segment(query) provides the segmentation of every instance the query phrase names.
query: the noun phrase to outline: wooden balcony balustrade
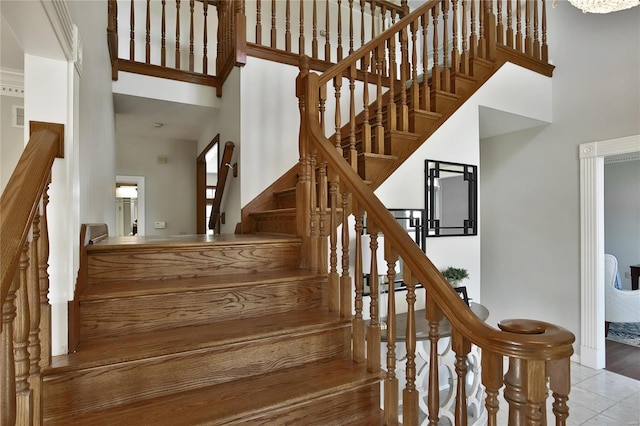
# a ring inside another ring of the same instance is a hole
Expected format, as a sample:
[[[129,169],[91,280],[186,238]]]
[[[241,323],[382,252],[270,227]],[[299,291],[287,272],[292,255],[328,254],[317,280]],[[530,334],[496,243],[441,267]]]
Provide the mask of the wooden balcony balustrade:
[[[47,222],[48,189],[51,177],[51,170],[55,156],[63,156],[63,125],[31,122],[31,137],[0,199],[0,259],[1,310],[2,316],[0,366],[2,389],[0,393],[0,425],[25,424],[41,424],[42,377],[41,370],[51,364],[51,310],[48,299],[49,283],[48,267],[49,255],[49,236]]]

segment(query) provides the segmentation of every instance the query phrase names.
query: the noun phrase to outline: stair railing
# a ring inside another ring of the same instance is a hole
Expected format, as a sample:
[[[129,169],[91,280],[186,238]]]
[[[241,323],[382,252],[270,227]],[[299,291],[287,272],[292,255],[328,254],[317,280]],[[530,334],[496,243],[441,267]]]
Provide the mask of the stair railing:
[[[55,156],[62,156],[63,126],[43,123],[33,124],[31,137],[0,199],[0,275],[1,295],[0,304],[2,316],[0,339],[0,381],[2,385],[0,392],[0,425],[25,424],[41,424],[42,379],[40,371],[51,363],[51,312],[48,299],[49,283],[48,267],[49,251],[49,239],[47,221],[48,187],[51,181],[51,170]]]
[[[458,98],[472,90],[473,84],[483,83],[504,61],[521,58],[540,65],[540,72],[546,73],[552,70],[542,59],[545,45],[535,42],[538,32],[529,30],[520,50],[517,35],[510,37],[511,22],[505,28],[493,12],[495,5],[501,17],[503,2],[443,0],[426,3],[320,76],[310,72],[309,58],[302,58],[297,84],[301,121],[299,140],[300,170],[296,189],[298,234],[303,240],[303,267],[328,274],[329,308],[353,322],[353,360],[366,363],[370,372],[380,371],[381,320],[378,310],[380,302],[379,270],[387,270],[387,283],[395,282],[397,262],[403,261],[403,279],[407,287],[406,386],[400,395],[397,374],[395,292],[389,290],[386,324],[386,368],[384,383],[384,408],[386,424],[396,424],[401,414],[403,424],[418,425],[419,397],[427,401],[429,424],[437,424],[440,417],[438,358],[439,324],[444,317],[451,323],[451,346],[455,354],[455,424],[466,425],[469,413],[466,384],[468,369],[467,358],[473,344],[481,349],[482,383],[486,393],[485,404],[489,425],[497,425],[498,395],[502,386],[509,406],[509,425],[545,424],[547,382],[553,394],[552,409],[559,425],[564,425],[568,415],[569,371],[574,335],[563,328],[539,321],[505,319],[496,330],[476,317],[406,232],[399,225],[371,189],[384,179],[393,167],[372,172],[367,164],[381,159],[402,160],[421,142],[411,138],[411,133],[419,134],[428,119],[453,114]],[[416,283],[424,285],[427,296],[425,308],[430,343],[428,388],[426,395],[420,395],[416,385]],[[370,279],[371,311],[368,325],[363,316],[363,273],[361,236],[365,218],[371,252]],[[536,16],[537,0],[523,2],[526,17]],[[378,250],[383,250],[386,266],[376,264]],[[516,14],[519,22],[522,14],[521,2],[517,2]],[[378,234],[384,235],[384,248],[378,248]],[[503,375],[503,363],[506,356],[510,368]],[[501,39],[506,45],[498,42],[498,31],[505,31]],[[507,46],[511,37],[515,48]]]
[[[490,425],[497,425],[498,395],[504,384],[505,399],[509,402],[509,425],[545,425],[547,381],[553,394],[553,409],[558,425],[564,425],[568,415],[569,373],[574,337],[568,330],[541,321],[519,320],[501,321],[499,330],[487,325],[472,312],[362,179],[355,172],[338,148],[326,138],[320,125],[320,78],[314,73],[303,73],[298,81],[302,125],[301,138],[302,175],[298,189],[307,212],[311,212],[310,235],[319,237],[306,239],[308,249],[319,257],[309,267],[322,271],[328,271],[330,308],[353,320],[353,360],[366,363],[370,371],[379,371],[381,326],[378,308],[380,295],[377,273],[385,266],[377,264],[378,234],[384,236],[384,251],[388,283],[395,282],[396,264],[400,258],[404,263],[403,280],[407,286],[406,373],[406,386],[400,395],[396,366],[397,356],[395,350],[397,335],[402,330],[395,330],[395,291],[389,291],[386,324],[386,370],[384,382],[384,411],[387,424],[397,424],[400,414],[404,425],[418,425],[419,397],[427,399],[429,424],[437,424],[440,414],[438,359],[439,324],[445,316],[452,325],[451,343],[455,356],[455,424],[466,425],[468,416],[467,408],[466,379],[468,368],[466,360],[473,344],[482,351],[482,382],[486,392],[485,405]],[[427,299],[425,309],[429,327],[428,334],[430,343],[428,388],[427,395],[420,395],[416,387],[416,302],[415,289],[418,282],[426,289]],[[363,318],[363,275],[361,234],[365,215],[370,236],[371,262],[370,269],[371,319],[367,326]],[[350,266],[354,270],[355,298],[352,297]],[[355,240],[355,259],[349,257],[351,239]],[[338,275],[338,252],[341,248],[342,276]],[[503,375],[503,357],[508,358],[509,370]],[[353,239],[349,229],[351,214],[355,222]],[[339,223],[342,231],[340,249],[337,235]]]
[[[107,38],[112,66],[112,79],[117,80],[118,70],[212,86],[221,94],[222,85],[234,66],[245,64],[245,47],[246,27],[243,2],[227,0],[149,0],[144,1],[128,0],[108,0]],[[118,34],[129,34],[127,42]]]
[[[216,185],[216,190],[208,225],[209,229],[213,229],[215,234],[220,234],[221,222],[221,205],[225,187],[229,172],[230,169],[234,170],[233,173],[235,177],[237,174],[234,165],[231,164],[231,160],[235,144],[229,140],[225,145],[218,170],[218,181]]]

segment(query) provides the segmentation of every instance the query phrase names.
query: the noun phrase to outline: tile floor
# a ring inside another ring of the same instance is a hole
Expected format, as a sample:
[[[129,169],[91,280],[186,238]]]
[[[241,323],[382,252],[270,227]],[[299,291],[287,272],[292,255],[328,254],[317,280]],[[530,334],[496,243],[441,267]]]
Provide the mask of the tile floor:
[[[572,385],[568,403],[570,412],[566,425],[573,426],[640,426],[640,381],[636,380],[605,370],[595,370],[572,362],[571,367],[571,379]],[[498,425],[506,425],[508,419],[506,410],[499,410]],[[555,419],[549,406],[547,425],[555,425]],[[506,407],[501,401],[500,407]],[[551,402],[552,398],[547,399]]]

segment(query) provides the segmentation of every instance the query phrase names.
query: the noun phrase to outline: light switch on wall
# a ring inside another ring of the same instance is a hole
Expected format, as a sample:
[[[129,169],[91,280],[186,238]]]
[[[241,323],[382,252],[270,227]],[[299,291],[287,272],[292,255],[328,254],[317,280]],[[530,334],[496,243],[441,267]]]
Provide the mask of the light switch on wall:
[[[166,222],[164,221],[155,221],[154,228],[157,229],[165,229],[166,227]]]

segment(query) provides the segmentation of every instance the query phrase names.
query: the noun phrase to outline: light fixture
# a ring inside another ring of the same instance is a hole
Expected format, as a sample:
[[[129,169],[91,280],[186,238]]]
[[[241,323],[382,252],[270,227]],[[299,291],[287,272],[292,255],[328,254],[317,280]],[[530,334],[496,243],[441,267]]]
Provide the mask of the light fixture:
[[[122,186],[117,186],[116,189],[116,198],[136,198],[138,197],[137,190],[137,186],[128,186],[124,185]]]
[[[603,14],[628,9],[640,5],[640,0],[569,0],[570,3],[577,8],[581,9],[585,13],[598,13]],[[554,7],[557,3],[557,0],[554,0]]]
[[[151,125],[155,128],[160,128],[164,126],[164,123],[158,122],[154,123]]]

